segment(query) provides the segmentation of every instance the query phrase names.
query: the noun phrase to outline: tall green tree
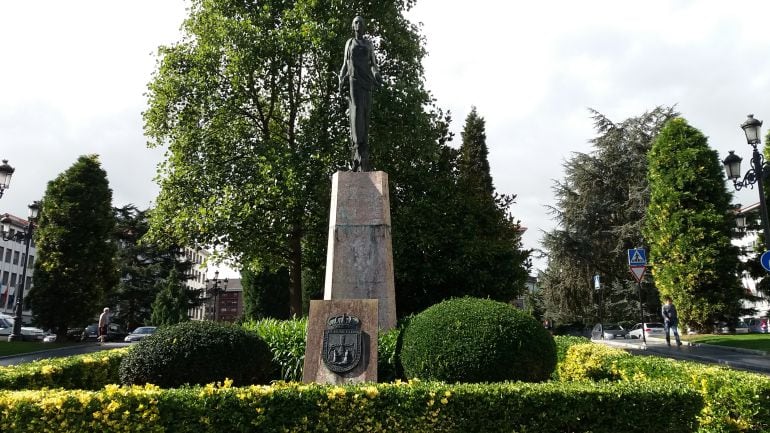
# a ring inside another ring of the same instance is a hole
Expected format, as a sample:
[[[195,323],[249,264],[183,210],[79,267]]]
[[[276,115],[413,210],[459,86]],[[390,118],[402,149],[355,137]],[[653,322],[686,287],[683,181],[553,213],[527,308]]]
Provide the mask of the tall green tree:
[[[157,326],[166,325],[172,325],[189,320],[188,312],[191,307],[190,293],[181,282],[183,278],[176,269],[172,269],[161,288],[157,293],[152,305],[151,321],[153,325]]]
[[[391,180],[393,224],[407,224],[412,215],[431,215],[441,211],[434,203],[426,203],[426,193],[435,189],[435,172],[447,169],[441,140],[446,130],[440,110],[425,111],[433,105],[429,94],[423,89],[421,60],[425,54],[417,28],[402,15],[414,1],[366,1],[306,0],[261,2],[194,0],[182,29],[186,36],[175,45],[160,48],[160,64],[149,86],[149,106],[143,117],[151,146],[168,146],[168,157],[158,169],[161,192],[152,216],[150,235],[155,240],[172,239],[181,244],[200,246],[223,244],[226,253],[257,272],[289,269],[290,313],[302,314],[302,274],[312,273],[314,283],[322,282],[331,174],[349,160],[346,102],[338,93],[337,78],[346,39],[350,37],[353,16],[365,15],[386,85],[375,92],[370,134],[372,160],[376,169],[388,171]],[[428,235],[427,221],[394,232],[394,253],[415,247],[411,235]],[[320,287],[304,287],[306,293],[320,293]],[[405,259],[396,253],[396,266]]]
[[[43,200],[39,222],[35,237],[38,257],[34,266],[34,288],[30,293],[28,300],[34,314],[35,321],[45,328],[54,330],[59,338],[64,339],[68,327],[82,324],[95,318],[104,306],[105,293],[117,283],[117,273],[115,267],[115,244],[112,238],[115,222],[112,211],[112,194],[106,175],[96,155],[82,156],[69,168],[48,184]]]
[[[488,160],[485,122],[474,107],[467,117],[462,133],[462,142],[459,150],[457,190],[455,207],[460,218],[456,228],[460,253],[457,257],[457,273],[452,279],[457,285],[453,291],[458,295],[470,295],[506,301],[511,301],[524,290],[529,268],[529,251],[523,250],[521,242],[521,226],[509,213],[516,196],[497,193],[494,188]]]
[[[642,229],[649,200],[647,176],[647,155],[654,139],[667,121],[678,114],[670,107],[658,107],[653,110],[617,123],[595,110],[591,110],[597,136],[591,140],[593,150],[589,153],[576,153],[564,163],[565,179],[554,184],[556,203],[550,210],[558,226],[544,235],[543,246],[547,252],[548,266],[540,276],[548,317],[564,322],[598,320],[600,316],[608,320],[627,320],[631,317],[638,317],[639,305],[636,287],[628,271],[626,249],[644,245]],[[647,313],[656,316],[659,303],[654,287],[649,280],[645,283],[644,301]],[[594,290],[593,277],[600,274],[603,291]]]
[[[682,118],[676,118],[668,122],[654,142],[649,154],[649,180],[651,197],[644,229],[645,237],[649,243],[652,272],[661,295],[672,297],[683,323],[699,330],[708,330],[716,320],[734,321],[739,314],[742,291],[737,275],[738,263],[738,250],[731,243],[734,227],[734,216],[730,193],[726,189],[722,168],[717,152],[709,148],[706,137]]]
[[[159,292],[170,285],[183,285],[190,274],[192,263],[177,252],[181,249],[175,245],[167,245],[146,241],[144,237],[149,228],[149,218],[150,210],[140,210],[131,204],[114,209],[116,223],[114,234],[117,246],[116,262],[120,278],[119,283],[107,293],[107,304],[114,307],[114,320],[124,323],[129,330],[150,322],[153,304]],[[191,291],[186,295],[191,308],[198,302],[199,291]]]
[[[284,268],[274,272],[265,271],[255,272],[248,269],[241,270],[241,284],[243,289],[244,319],[259,320],[265,318],[286,319],[290,318],[289,311],[288,293],[284,289],[288,283],[288,270]]]

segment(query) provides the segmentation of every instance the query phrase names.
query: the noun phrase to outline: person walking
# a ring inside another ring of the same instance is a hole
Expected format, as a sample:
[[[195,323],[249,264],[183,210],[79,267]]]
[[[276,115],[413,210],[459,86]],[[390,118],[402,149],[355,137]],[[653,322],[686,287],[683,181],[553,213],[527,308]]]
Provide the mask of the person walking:
[[[678,331],[678,318],[676,309],[670,296],[666,296],[664,305],[662,306],[661,311],[664,323],[665,337],[668,346],[671,346],[670,339],[670,331],[672,328],[674,334],[677,346],[681,346],[682,345]]]
[[[109,324],[110,322],[110,311],[109,307],[105,307],[99,318],[98,327],[98,339],[102,344],[106,342]]]

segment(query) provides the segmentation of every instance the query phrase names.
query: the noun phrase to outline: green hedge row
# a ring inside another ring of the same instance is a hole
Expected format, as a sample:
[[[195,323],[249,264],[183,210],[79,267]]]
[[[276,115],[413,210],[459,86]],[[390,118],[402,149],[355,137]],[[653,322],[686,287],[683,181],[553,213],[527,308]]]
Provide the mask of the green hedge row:
[[[770,376],[734,370],[724,367],[674,360],[652,356],[633,356],[624,351],[597,344],[588,343],[571,346],[564,361],[559,367],[560,378],[564,381],[599,381],[634,384],[665,383],[699,393],[704,401],[704,407],[698,417],[700,426],[698,432],[770,432]]]
[[[342,387],[278,383],[274,385],[231,388],[229,384],[165,390],[155,387],[127,387],[109,386],[100,391],[67,390],[0,391],[0,430],[6,433],[58,433],[96,431],[101,433],[159,432],[172,431],[180,433],[231,432],[425,432],[589,432],[598,433],[671,431],[690,432],[696,428],[696,417],[703,405],[697,392],[662,382],[633,385],[626,383],[556,383],[530,384],[519,383],[447,385],[415,382]],[[624,402],[632,403],[635,410],[627,412],[619,405]]]
[[[67,357],[53,358],[11,366],[0,366],[0,389],[13,390],[25,390],[45,388],[56,388],[98,390],[109,384],[119,383],[119,366],[129,348],[123,348]]]
[[[124,348],[68,357],[47,359],[8,367],[0,367],[0,389],[15,390],[51,388],[98,390],[110,384],[120,383],[119,376],[119,365],[130,348]],[[301,381],[304,358],[306,319],[283,321],[267,319],[245,325],[246,329],[256,332],[268,345],[273,353],[274,361],[282,376],[274,378],[286,381]],[[379,334],[378,375],[380,382],[390,382],[403,377],[397,354],[397,349],[400,330],[396,329]],[[559,364],[561,364],[569,347],[589,341],[581,337],[569,337],[555,336]],[[554,379],[559,378],[555,372]]]

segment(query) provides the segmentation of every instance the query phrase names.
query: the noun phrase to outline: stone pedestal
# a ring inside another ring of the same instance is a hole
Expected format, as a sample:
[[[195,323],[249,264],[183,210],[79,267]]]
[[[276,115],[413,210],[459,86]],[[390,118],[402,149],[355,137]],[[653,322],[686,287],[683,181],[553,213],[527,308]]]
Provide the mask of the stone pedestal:
[[[396,312],[388,181],[387,172],[376,172],[337,172],[333,176],[324,296],[324,300],[351,299],[379,299],[379,329],[387,330],[396,327]]]
[[[303,383],[345,384],[377,381],[377,366],[378,362],[377,343],[378,338],[377,319],[378,302],[375,298],[367,300],[339,300],[329,301],[311,300],[310,305],[303,374]]]

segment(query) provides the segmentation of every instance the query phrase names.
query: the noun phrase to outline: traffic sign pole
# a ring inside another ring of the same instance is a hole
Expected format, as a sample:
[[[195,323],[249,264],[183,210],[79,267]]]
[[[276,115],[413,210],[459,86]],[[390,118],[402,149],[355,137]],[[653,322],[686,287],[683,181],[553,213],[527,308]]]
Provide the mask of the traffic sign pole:
[[[643,302],[642,301],[642,281],[647,265],[646,252],[643,248],[627,249],[628,261],[631,272],[637,282],[638,286],[640,309],[640,322],[642,326],[641,334],[642,334],[643,343],[646,347],[646,339]]]

